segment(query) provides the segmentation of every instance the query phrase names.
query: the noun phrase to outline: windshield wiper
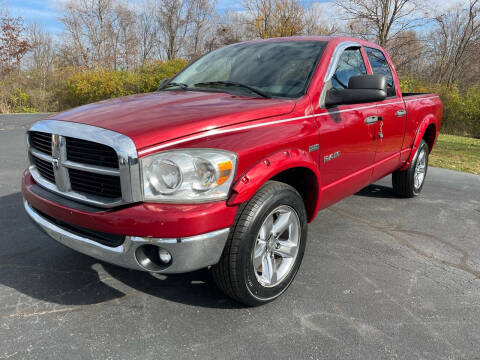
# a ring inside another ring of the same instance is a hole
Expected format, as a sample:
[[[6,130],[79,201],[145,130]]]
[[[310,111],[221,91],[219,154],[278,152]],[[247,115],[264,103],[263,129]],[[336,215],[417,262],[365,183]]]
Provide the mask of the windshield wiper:
[[[208,82],[204,82],[196,83],[195,86],[202,86],[219,85],[232,86],[241,87],[249,90],[265,98],[270,98],[272,97],[261,90],[260,90],[254,87],[244,84],[236,82],[230,81],[212,81]]]
[[[162,90],[170,87],[177,86],[181,88],[182,90],[186,90],[188,87],[188,85],[184,83],[171,82],[169,83],[168,83],[159,89],[160,90]]]

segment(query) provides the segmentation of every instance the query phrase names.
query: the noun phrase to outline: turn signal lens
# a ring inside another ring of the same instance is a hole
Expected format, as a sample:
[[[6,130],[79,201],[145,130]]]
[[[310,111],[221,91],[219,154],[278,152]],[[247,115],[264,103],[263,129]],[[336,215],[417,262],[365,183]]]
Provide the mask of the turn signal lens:
[[[228,160],[229,161],[225,161],[218,163],[218,169],[219,177],[218,175],[217,185],[221,185],[222,184],[229,179],[230,176],[232,172],[233,166],[232,162]]]

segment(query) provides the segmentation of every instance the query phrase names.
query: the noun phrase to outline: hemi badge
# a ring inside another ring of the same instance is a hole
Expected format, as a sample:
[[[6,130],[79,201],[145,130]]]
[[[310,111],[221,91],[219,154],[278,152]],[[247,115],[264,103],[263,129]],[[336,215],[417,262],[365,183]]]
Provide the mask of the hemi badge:
[[[317,151],[319,148],[319,144],[313,144],[315,145],[310,145],[309,148],[309,152]]]
[[[324,163],[325,163],[334,159],[338,158],[340,155],[340,151],[338,151],[329,155],[324,156]]]

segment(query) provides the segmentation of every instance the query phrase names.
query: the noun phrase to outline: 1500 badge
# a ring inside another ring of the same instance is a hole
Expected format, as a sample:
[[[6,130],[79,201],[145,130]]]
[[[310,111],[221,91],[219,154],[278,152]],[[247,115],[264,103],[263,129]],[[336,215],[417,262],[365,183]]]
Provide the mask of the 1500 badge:
[[[324,156],[324,163],[325,163],[339,157],[340,155],[340,151],[337,151],[337,152],[327,155]]]

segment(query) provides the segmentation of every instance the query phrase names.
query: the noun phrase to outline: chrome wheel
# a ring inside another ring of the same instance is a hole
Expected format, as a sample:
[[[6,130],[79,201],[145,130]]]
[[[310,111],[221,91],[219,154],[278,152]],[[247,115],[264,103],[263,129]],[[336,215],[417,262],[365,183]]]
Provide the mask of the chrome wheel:
[[[300,243],[301,232],[300,221],[298,215],[294,209],[286,205],[281,205],[272,211],[265,219],[259,231],[252,254],[252,261],[255,275],[259,283],[265,287],[271,287],[275,286],[288,276],[294,265],[297,256]]]
[[[427,153],[425,148],[422,148],[418,156],[414,173],[414,183],[415,189],[419,189],[423,183],[426,174],[427,160]]]

